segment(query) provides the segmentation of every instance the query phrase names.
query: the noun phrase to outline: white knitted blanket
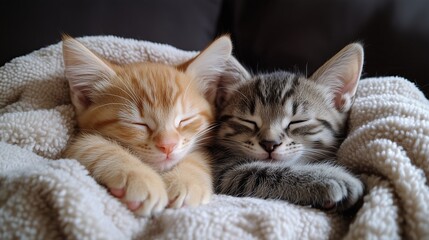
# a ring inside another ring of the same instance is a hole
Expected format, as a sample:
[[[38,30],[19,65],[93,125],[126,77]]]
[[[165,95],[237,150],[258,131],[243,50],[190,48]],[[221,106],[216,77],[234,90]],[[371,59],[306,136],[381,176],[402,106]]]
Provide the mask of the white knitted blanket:
[[[429,189],[427,181],[429,176],[429,102],[413,84],[403,78],[395,77],[374,78],[361,80],[356,99],[350,118],[350,132],[339,151],[339,161],[361,175],[367,187],[362,207],[354,214],[346,216],[293,205],[283,201],[240,198],[218,195],[214,196],[210,204],[198,207],[175,210],[168,209],[158,215],[148,218],[137,218],[91,178],[85,168],[75,160],[61,158],[61,154],[74,132],[74,114],[68,93],[68,86],[64,78],[64,71],[60,44],[56,44],[10,61],[0,69],[0,239],[191,239],[379,239],[429,239]],[[176,64],[192,57],[197,52],[185,52],[169,46],[108,36],[79,38],[85,45],[107,58],[121,63],[146,60]]]

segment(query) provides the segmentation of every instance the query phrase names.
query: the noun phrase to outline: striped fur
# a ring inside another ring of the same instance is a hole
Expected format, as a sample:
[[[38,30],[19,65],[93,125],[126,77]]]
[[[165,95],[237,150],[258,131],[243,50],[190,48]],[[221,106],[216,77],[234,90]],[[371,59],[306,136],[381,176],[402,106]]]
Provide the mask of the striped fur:
[[[347,118],[362,68],[363,52],[360,44],[351,44],[330,60],[310,78],[300,75],[282,71],[266,74],[255,75],[243,83],[232,88],[219,113],[216,145],[212,149],[215,160],[215,184],[217,192],[237,196],[251,196],[263,198],[281,199],[301,205],[311,205],[315,207],[345,209],[355,204],[363,192],[362,182],[344,168],[335,164],[336,151],[345,133]]]

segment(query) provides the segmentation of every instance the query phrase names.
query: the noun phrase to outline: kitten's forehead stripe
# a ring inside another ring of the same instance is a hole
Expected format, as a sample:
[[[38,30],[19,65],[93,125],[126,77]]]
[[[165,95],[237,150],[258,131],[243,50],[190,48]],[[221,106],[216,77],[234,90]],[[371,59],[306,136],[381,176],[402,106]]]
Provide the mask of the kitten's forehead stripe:
[[[144,65],[140,71],[135,71],[133,75],[130,77],[133,85],[137,87],[131,90],[135,91],[137,95],[141,97],[146,106],[159,107],[168,107],[173,106],[176,101],[178,100],[181,86],[179,83],[181,79],[178,77],[174,77],[173,69],[169,68],[170,67],[157,66],[157,68],[150,68],[150,64],[149,66]],[[140,108],[143,107],[142,104],[138,104]]]
[[[289,80],[289,84],[288,85],[289,89],[285,90],[281,101],[281,104],[284,105],[286,101],[287,100],[295,93],[295,89],[296,89],[299,83],[299,76],[295,75],[294,75],[292,79]],[[286,85],[284,88],[286,89]]]
[[[259,78],[258,78],[255,83],[255,86],[256,94],[261,102],[265,105],[266,103],[266,101],[262,91],[261,92],[262,88],[262,80]]]
[[[292,104],[292,114],[293,116],[296,115],[299,104],[295,99]]]
[[[261,84],[263,92],[263,95],[265,99],[264,104],[268,103],[269,104],[275,104],[279,102],[279,100],[284,88],[284,82],[271,77],[272,76],[264,76],[265,80],[263,84]]]
[[[299,84],[299,76],[297,75],[283,73],[285,74],[279,74],[279,76],[263,75],[255,78],[253,86],[254,93],[258,98],[262,105],[273,104],[279,104],[284,105],[286,101],[292,97],[295,92],[297,87]],[[249,109],[252,114],[256,113],[255,112],[255,106],[249,103]]]

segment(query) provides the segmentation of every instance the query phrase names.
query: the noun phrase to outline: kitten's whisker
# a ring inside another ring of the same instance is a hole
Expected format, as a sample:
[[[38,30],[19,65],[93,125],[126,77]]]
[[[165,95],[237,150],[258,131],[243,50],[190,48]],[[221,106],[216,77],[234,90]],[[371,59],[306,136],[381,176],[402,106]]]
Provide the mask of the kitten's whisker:
[[[132,90],[132,88],[131,90],[127,84],[125,84],[125,88],[126,87],[128,91],[126,91],[121,87],[117,85],[112,85],[123,92],[128,95],[128,97],[134,101],[135,101],[136,105],[138,103],[138,99],[137,96],[135,96]]]
[[[312,161],[320,161],[322,160],[331,158],[335,156],[335,152],[321,149],[307,149],[303,151],[303,158],[306,158]]]
[[[303,155],[307,155],[317,157],[329,157],[334,155],[334,153],[330,152],[325,152],[325,153],[313,151],[305,151],[304,150]]]
[[[96,107],[91,109],[91,111],[94,111],[99,108],[104,107],[111,105],[120,105],[125,107],[129,107],[129,106],[123,103],[109,103],[101,105],[100,105]]]
[[[126,90],[119,86],[114,86],[116,87],[122,91],[126,94],[137,104],[141,101],[138,100],[142,99],[137,95],[136,96],[135,90],[133,90],[129,84],[124,84],[124,86],[126,89]]]
[[[211,129],[206,129],[202,131],[197,133],[196,135],[197,137],[202,136],[210,135],[210,133],[212,133],[214,128],[209,128]]]
[[[205,135],[201,135],[194,137],[198,140],[196,141],[209,140],[213,139],[212,136],[211,136],[207,134],[203,134]]]
[[[130,86],[131,85],[125,84],[125,88],[129,91],[128,92],[118,86],[117,87],[124,92],[137,104],[139,104],[140,101],[139,100],[141,99]]]
[[[133,105],[133,102],[126,98],[119,95],[107,93],[103,93],[103,95],[106,95],[120,98],[124,100],[130,104]]]
[[[332,151],[323,149],[306,149],[304,150],[309,152],[316,153],[331,153],[331,154],[335,152],[336,151]]]
[[[206,128],[200,131],[195,135],[197,136],[204,135],[210,132],[216,128],[217,126],[217,124],[215,123],[213,124],[211,124]]]
[[[198,134],[194,135],[194,139],[195,137],[198,141],[199,140],[202,138],[212,138],[212,135],[209,133],[213,133],[210,131],[204,131],[206,132],[196,133]]]
[[[335,154],[336,150],[336,149],[329,150],[327,149],[306,149],[307,151],[317,153],[322,153]]]

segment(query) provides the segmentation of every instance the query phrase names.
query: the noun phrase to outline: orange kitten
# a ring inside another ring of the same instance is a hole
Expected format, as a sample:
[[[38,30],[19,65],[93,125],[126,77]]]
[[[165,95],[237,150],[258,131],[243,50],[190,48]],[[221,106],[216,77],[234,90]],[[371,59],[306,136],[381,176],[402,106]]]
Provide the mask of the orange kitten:
[[[181,66],[176,67],[147,62],[122,65],[115,64],[99,57],[76,40],[70,37],[63,37],[63,54],[65,66],[65,75],[69,82],[72,102],[75,107],[80,133],[66,151],[66,156],[79,160],[99,183],[105,185],[113,195],[121,199],[131,210],[140,215],[147,215],[161,211],[167,206],[174,208],[185,206],[195,206],[208,202],[212,194],[212,178],[208,156],[198,149],[210,129],[214,116],[214,112],[208,99],[213,99],[214,89],[220,82],[220,75],[226,65],[226,61],[230,58],[232,46],[229,37],[221,37],[214,42],[198,56]]]

